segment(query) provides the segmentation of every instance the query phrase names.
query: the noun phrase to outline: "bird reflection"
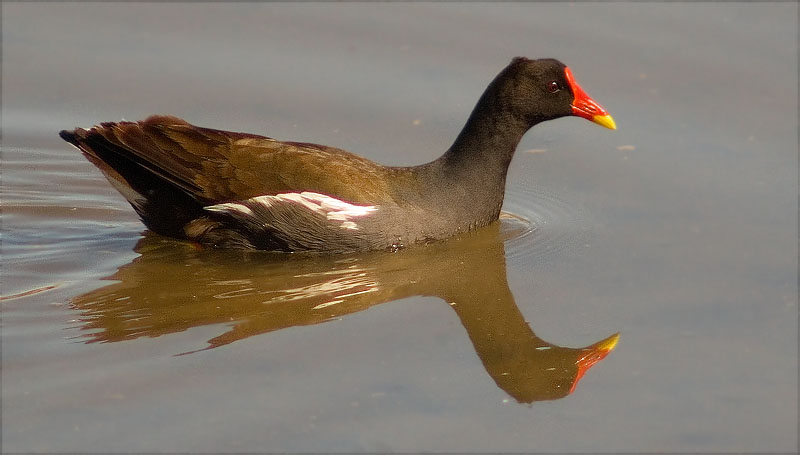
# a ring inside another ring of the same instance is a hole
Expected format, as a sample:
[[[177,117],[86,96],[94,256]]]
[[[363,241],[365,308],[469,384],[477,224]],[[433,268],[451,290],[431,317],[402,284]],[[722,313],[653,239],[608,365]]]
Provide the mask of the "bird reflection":
[[[224,323],[221,334],[209,340],[205,349],[211,349],[253,336],[289,327],[322,323],[384,303],[411,296],[433,296],[441,298],[454,309],[487,371],[501,389],[522,403],[561,398],[571,393],[584,373],[613,349],[619,339],[617,334],[584,348],[570,348],[553,345],[536,336],[524,319],[507,284],[502,223],[450,241],[404,250],[393,254],[375,253],[332,257],[199,249],[193,245],[147,234],[135,247],[140,256],[108,278],[117,282],[75,298],[71,302],[80,312],[82,335],[88,342],[117,342],[145,336],[154,337],[199,326]]]

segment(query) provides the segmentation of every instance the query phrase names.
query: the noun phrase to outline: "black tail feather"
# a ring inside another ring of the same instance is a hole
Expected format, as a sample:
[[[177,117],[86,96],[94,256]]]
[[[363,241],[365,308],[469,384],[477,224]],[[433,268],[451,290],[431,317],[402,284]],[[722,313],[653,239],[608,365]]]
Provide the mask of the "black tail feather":
[[[138,214],[146,226],[153,231],[164,235],[176,237],[185,237],[184,226],[190,221],[203,215],[203,204],[189,195],[177,186],[148,169],[136,156],[122,146],[111,142],[102,135],[92,130],[77,129],[72,131],[63,130],[58,133],[61,138],[78,148],[88,160],[100,169],[109,181],[128,201]]]

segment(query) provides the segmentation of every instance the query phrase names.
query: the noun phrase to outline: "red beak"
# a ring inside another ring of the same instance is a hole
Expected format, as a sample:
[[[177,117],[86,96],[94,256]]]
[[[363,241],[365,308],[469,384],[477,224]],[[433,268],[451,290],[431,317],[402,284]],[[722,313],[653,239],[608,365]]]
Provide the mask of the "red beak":
[[[598,124],[615,131],[616,127],[614,120],[606,110],[590,97],[586,93],[576,82],[570,69],[567,66],[564,73],[574,95],[574,99],[571,105],[573,115],[584,118]]]
[[[614,348],[617,344],[619,339],[619,332],[605,339],[586,348],[584,348],[585,354],[575,362],[578,367],[576,376],[569,393],[574,391],[579,381],[589,368],[607,356]]]

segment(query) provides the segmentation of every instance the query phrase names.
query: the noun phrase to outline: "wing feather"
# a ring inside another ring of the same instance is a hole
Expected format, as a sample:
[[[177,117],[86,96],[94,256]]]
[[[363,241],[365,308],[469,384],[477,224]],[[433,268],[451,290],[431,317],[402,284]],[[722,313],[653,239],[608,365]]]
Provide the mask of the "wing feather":
[[[387,176],[395,171],[337,148],[301,142],[283,142],[263,136],[198,127],[178,118],[169,116],[152,116],[141,122],[104,123],[85,132],[86,135],[98,135],[154,174],[172,183],[199,201],[206,203],[246,199],[260,195],[287,192],[314,191],[357,203],[378,203],[392,201]]]

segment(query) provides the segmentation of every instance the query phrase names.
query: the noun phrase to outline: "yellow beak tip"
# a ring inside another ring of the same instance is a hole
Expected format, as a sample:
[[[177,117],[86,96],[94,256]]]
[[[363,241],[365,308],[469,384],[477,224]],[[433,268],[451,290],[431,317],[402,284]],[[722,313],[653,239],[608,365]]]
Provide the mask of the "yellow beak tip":
[[[609,115],[597,115],[592,118],[593,122],[612,130],[616,130],[616,125],[614,119]]]
[[[619,340],[619,333],[617,333],[596,344],[595,346],[598,350],[605,351],[609,351],[613,350],[616,346]]]

